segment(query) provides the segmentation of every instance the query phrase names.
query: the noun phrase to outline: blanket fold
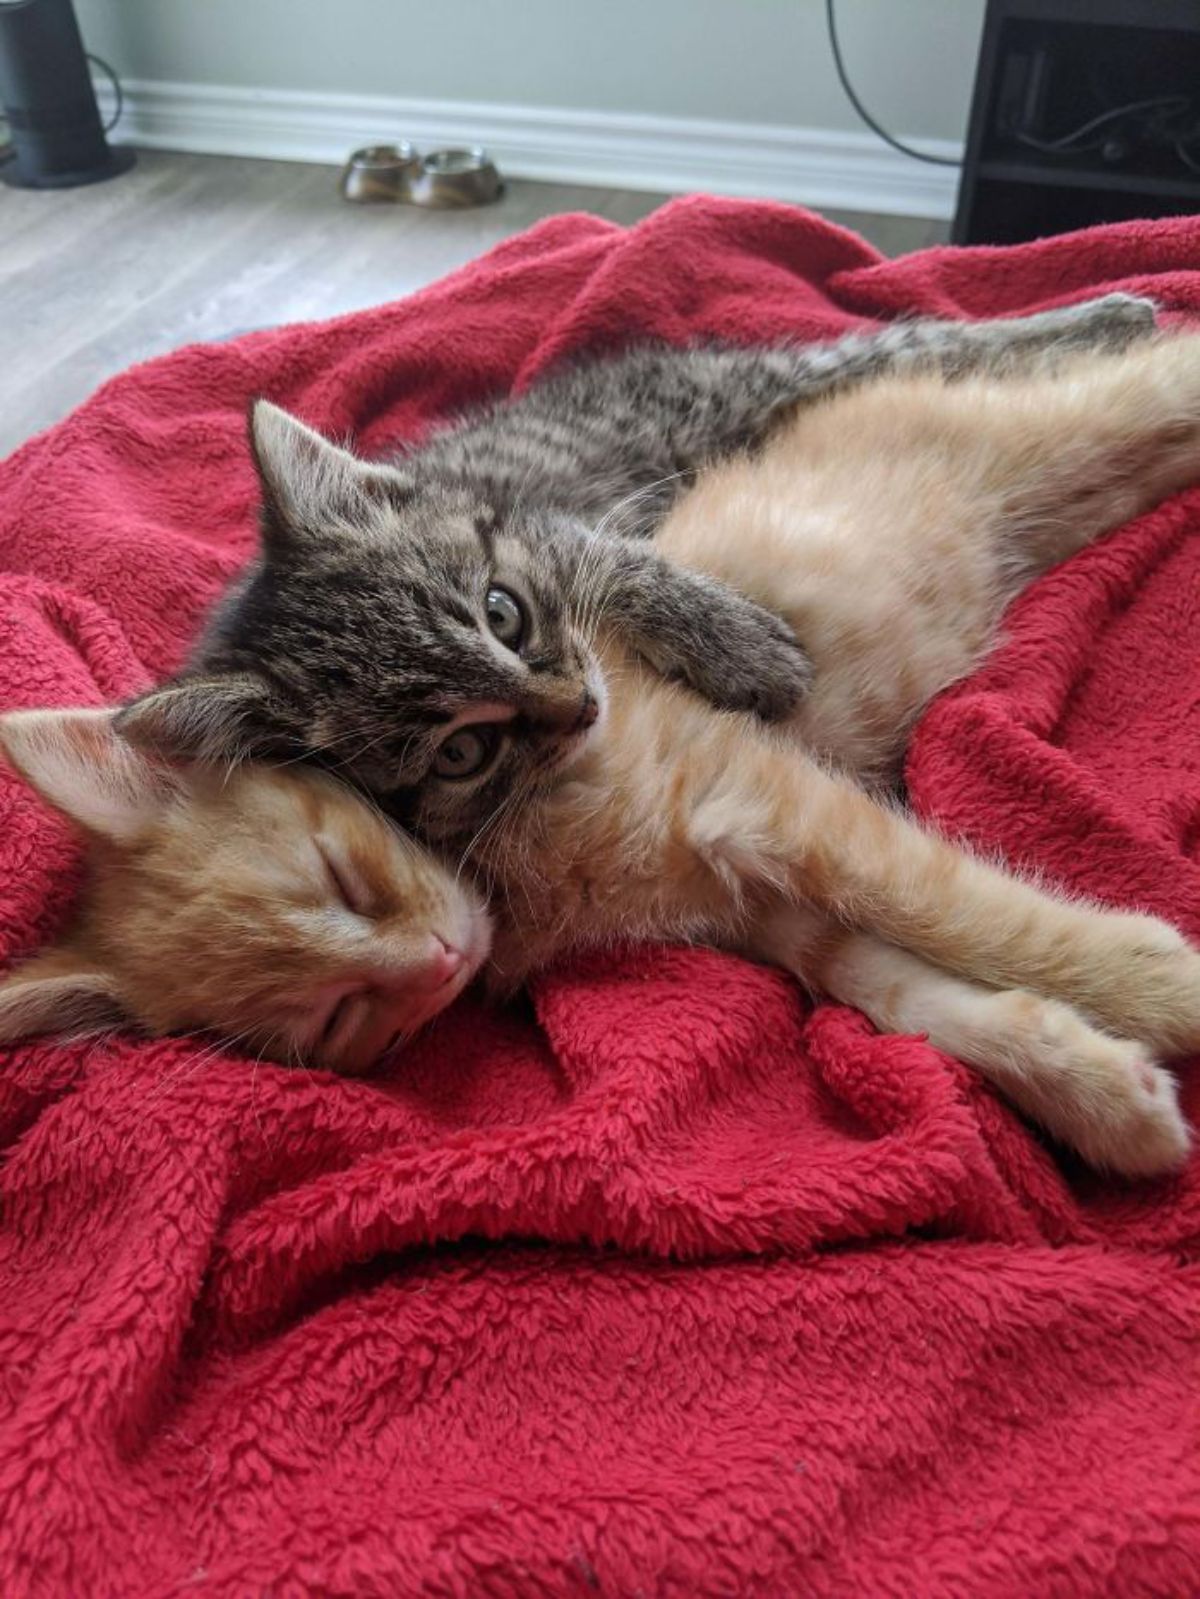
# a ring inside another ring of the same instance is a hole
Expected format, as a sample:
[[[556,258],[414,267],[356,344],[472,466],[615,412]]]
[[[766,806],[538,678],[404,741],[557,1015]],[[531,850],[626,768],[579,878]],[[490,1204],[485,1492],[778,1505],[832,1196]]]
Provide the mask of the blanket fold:
[[[578,959],[502,1013],[464,1001],[381,1076],[360,1083],[251,1063],[198,1040],[26,1044],[0,1057],[0,1590],[6,1596],[713,1594],[1162,1596],[1195,1592],[1200,1567],[1200,1158],[1170,1183],[1108,1184],[1044,1143],[977,1079],[918,1039],[881,1038],[851,1011],[809,1005],[783,976],[710,952],[643,948]],[[0,706],[106,703],[175,668],[213,598],[254,548],[254,480],[243,433],[246,404],[261,393],[368,452],[423,433],[476,399],[531,383],[555,361],[639,337],[821,338],[899,314],[1012,314],[1124,287],[1158,295],[1168,319],[1200,314],[1200,219],[1128,224],[1006,250],[936,250],[888,262],[851,234],[791,207],[695,198],[673,203],[630,231],[584,216],[553,218],[408,302],[181,352],[130,371],[0,466]],[[930,709],[908,764],[913,805],[942,828],[1111,902],[1154,909],[1200,940],[1200,491],[1167,504],[1044,580],[1015,606],[999,653]],[[13,777],[0,774],[0,959],[24,957],[67,916],[79,869],[73,841]],[[1184,1063],[1184,1106],[1200,1121],[1200,1086]]]

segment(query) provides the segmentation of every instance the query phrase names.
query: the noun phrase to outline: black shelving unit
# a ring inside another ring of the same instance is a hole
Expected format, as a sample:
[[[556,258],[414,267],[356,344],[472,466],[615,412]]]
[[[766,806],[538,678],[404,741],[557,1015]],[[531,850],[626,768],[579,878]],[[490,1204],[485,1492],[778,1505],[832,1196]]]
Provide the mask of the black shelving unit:
[[[1051,143],[1114,105],[1169,96],[1194,102],[1200,127],[1200,0],[988,0],[953,236],[954,243],[1010,243],[1109,221],[1200,212],[1200,138],[1182,151],[1132,117],[1096,130],[1094,148],[1077,154],[1052,153],[1030,142]]]

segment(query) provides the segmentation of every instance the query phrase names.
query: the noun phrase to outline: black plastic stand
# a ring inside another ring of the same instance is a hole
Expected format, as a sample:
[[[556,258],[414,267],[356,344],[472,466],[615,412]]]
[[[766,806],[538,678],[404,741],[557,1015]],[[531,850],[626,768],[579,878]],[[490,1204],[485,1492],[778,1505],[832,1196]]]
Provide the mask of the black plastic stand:
[[[0,98],[12,143],[12,153],[0,166],[0,181],[13,187],[54,189],[100,182],[129,169],[136,159],[131,149],[109,147],[102,124],[83,46],[71,0],[0,0]]]

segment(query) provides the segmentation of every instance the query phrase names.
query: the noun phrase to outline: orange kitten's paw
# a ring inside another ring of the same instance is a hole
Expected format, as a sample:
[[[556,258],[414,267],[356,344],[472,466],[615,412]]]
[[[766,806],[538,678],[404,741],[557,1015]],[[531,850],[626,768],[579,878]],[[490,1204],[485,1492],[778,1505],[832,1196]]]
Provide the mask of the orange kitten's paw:
[[[1176,1084],[1169,1071],[1144,1059],[1142,1046],[1113,1042],[1131,1058],[1115,1073],[1105,1092],[1103,1105],[1093,1114],[1079,1141],[1081,1153],[1095,1166],[1132,1178],[1161,1176],[1179,1169],[1186,1161],[1191,1145],[1190,1131],[1179,1108]]]
[[[1068,1006],[1032,995],[1009,993],[995,997],[1008,1028],[1014,1075],[1005,1086],[1022,1109],[1096,1168],[1132,1178],[1159,1176],[1178,1169],[1187,1159],[1191,1138],[1178,1104],[1176,1086],[1170,1073],[1147,1058],[1146,1046],[1097,1031]]]
[[[1105,1025],[1121,1037],[1142,1039],[1156,1053],[1180,1055],[1200,1050],[1200,955],[1175,928],[1153,916],[1124,913],[1097,913],[1102,924],[1099,930],[1105,947],[1094,969],[1089,994],[1068,994]]]

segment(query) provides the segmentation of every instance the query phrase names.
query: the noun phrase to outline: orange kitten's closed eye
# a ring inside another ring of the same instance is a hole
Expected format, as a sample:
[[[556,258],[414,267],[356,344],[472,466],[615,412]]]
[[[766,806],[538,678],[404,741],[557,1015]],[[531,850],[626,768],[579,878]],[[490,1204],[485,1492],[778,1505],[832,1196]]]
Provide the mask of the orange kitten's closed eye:
[[[154,1034],[211,1028],[256,1054],[283,1061],[301,1059],[345,1072],[365,1071],[393,1043],[424,1025],[466,987],[490,952],[491,926],[481,898],[355,795],[319,772],[244,766],[229,775],[168,768],[145,759],[114,733],[109,712],[40,711],[0,717],[0,742],[9,760],[48,802],[84,829],[89,838],[89,879],[76,924],[62,944],[19,969],[0,987],[0,1038],[109,1025],[124,1015]]]

